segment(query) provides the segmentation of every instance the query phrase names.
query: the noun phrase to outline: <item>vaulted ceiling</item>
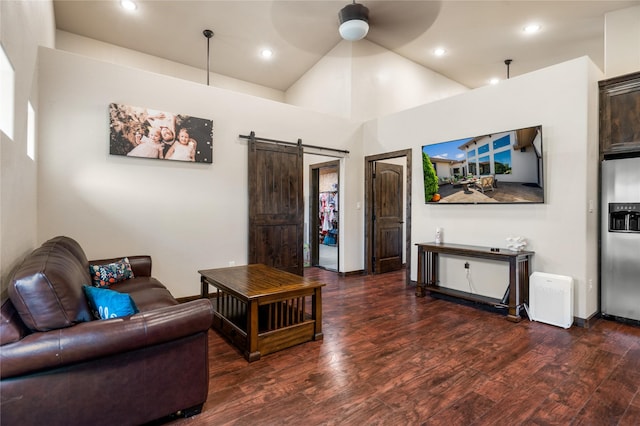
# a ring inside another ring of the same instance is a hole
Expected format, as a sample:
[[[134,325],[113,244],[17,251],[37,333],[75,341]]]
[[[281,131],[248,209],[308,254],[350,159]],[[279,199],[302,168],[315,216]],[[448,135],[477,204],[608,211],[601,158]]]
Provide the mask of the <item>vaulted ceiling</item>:
[[[340,42],[338,12],[349,0],[243,1],[136,0],[137,10],[125,11],[118,0],[54,0],[56,24],[58,29],[199,68],[207,70],[207,52],[211,53],[209,67],[213,72],[279,90],[286,90]],[[476,1],[436,0],[424,1],[362,0],[370,11],[370,31],[367,39],[470,88],[486,85],[491,78],[504,78],[506,74],[505,58],[514,60],[508,68],[512,77],[588,54],[602,70],[604,66],[604,16],[608,12],[639,5],[640,1],[521,1]],[[532,35],[523,31],[524,27],[536,22],[541,29]],[[207,49],[207,39],[202,33],[206,28],[215,32]],[[264,47],[273,50],[272,58],[266,59],[259,54]],[[445,49],[443,56],[436,56],[433,51],[440,46]]]

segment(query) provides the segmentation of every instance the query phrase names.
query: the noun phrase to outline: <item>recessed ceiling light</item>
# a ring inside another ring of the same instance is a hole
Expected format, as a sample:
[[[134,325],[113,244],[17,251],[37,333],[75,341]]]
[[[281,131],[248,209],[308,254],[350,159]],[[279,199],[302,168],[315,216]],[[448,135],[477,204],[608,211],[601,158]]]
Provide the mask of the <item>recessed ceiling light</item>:
[[[137,5],[131,0],[121,0],[120,4],[124,9],[132,11],[137,9]]]
[[[497,85],[500,81],[500,79],[498,78],[494,78],[490,79],[489,83],[492,85]]]
[[[434,50],[433,52],[435,56],[442,56],[446,53],[446,49],[443,48],[443,47],[439,47],[435,49]]]
[[[260,53],[263,58],[268,59],[272,57],[273,56],[273,52],[271,49],[265,48],[266,49],[262,49]]]
[[[528,34],[532,34],[537,32],[541,30],[541,25],[540,25],[536,23],[532,23],[530,24],[529,24],[523,28],[523,31]]]

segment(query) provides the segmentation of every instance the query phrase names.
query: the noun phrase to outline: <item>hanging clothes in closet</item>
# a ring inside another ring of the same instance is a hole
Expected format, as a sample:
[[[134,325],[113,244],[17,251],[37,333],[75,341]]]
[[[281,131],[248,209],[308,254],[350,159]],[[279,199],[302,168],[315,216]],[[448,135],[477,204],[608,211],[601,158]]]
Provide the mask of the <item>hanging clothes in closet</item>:
[[[319,213],[320,223],[320,243],[327,245],[337,245],[338,229],[338,195],[337,191],[324,191],[319,193],[319,201],[320,209]]]

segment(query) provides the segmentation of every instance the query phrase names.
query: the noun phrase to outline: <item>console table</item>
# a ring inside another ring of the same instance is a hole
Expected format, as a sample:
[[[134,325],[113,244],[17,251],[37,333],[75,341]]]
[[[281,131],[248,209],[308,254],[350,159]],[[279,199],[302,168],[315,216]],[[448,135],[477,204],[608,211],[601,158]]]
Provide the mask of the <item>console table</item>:
[[[522,319],[520,312],[524,302],[528,301],[529,281],[529,265],[534,252],[530,251],[512,251],[507,249],[457,244],[430,242],[432,243],[418,243],[418,270],[416,296],[423,297],[425,294],[425,290],[436,293],[508,309],[507,319],[514,322],[518,322]],[[502,300],[480,295],[457,290],[440,287],[438,275],[438,254],[445,254],[473,258],[478,258],[509,262],[509,271],[508,302],[504,304]]]

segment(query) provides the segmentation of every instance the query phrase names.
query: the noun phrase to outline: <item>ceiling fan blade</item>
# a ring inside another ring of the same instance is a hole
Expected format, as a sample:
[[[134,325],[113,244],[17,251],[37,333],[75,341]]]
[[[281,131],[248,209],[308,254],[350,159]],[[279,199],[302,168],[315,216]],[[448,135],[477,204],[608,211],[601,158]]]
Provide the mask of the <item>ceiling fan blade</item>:
[[[325,54],[341,40],[338,30],[339,20],[338,14],[343,7],[349,4],[354,0],[274,0],[271,9],[271,20],[279,36],[288,43],[305,51],[318,54]],[[442,4],[442,0],[363,0],[357,2],[369,8],[369,31],[367,39],[389,50],[393,50],[407,44],[426,32],[438,17]]]
[[[370,28],[367,39],[389,50],[394,50],[414,40],[426,32],[436,20],[442,6],[442,1],[408,1],[375,0],[361,2],[369,8],[369,22]]]
[[[346,3],[345,1],[327,0],[323,1],[309,0],[285,1],[276,0],[272,2],[271,13],[271,20],[278,34],[288,43],[305,51],[320,54],[325,54],[330,50],[340,41],[338,15],[340,8]]]

